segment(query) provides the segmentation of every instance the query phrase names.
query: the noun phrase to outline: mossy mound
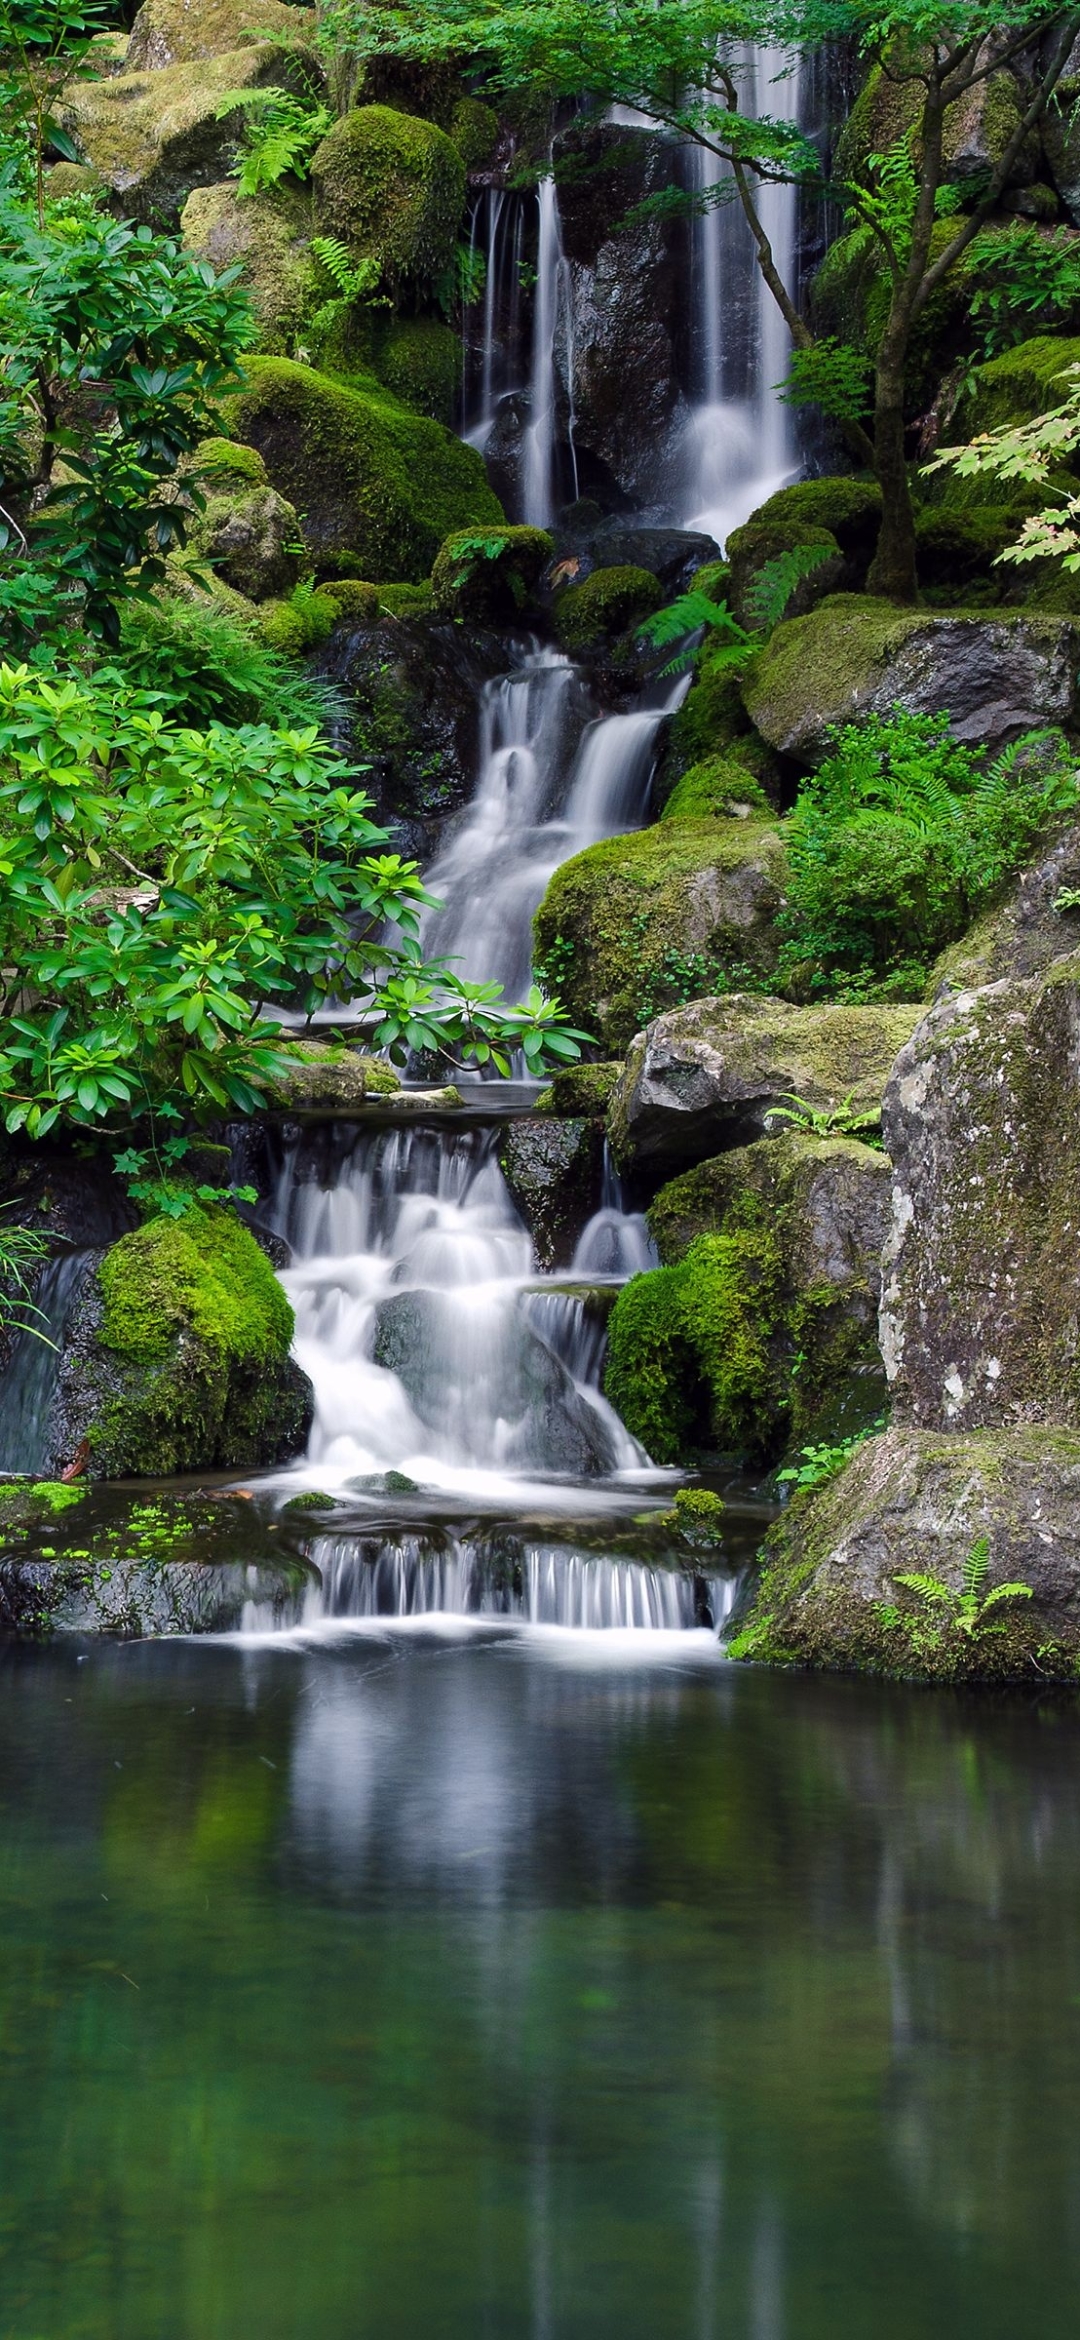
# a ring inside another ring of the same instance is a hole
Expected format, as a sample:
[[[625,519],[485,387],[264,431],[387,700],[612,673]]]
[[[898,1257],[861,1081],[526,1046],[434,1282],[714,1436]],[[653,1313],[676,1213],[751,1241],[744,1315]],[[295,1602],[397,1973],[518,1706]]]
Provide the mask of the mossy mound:
[[[777,962],[775,918],[782,899],[786,863],[777,826],[759,819],[702,821],[665,821],[647,830],[600,843],[562,864],[552,879],[536,919],[538,963],[568,1009],[573,1023],[590,1032],[608,1052],[620,1051],[656,1015],[687,1000],[744,984],[749,973],[764,980]]]
[[[537,1097],[533,1109],[536,1114],[587,1117],[605,1114],[622,1070],[621,1059],[607,1062],[574,1065],[556,1073],[550,1083]]]
[[[214,451],[208,461],[198,458],[200,485],[205,498],[204,510],[194,515],[188,529],[187,555],[211,568],[224,584],[254,604],[287,594],[297,585],[300,569],[298,546],[299,525],[295,508],[263,480],[246,479],[230,468],[219,452],[228,442],[208,442]],[[259,461],[253,450],[243,449],[241,455]]]
[[[803,573],[790,560],[785,562],[783,602],[779,614],[790,617],[803,614],[849,580],[843,555],[833,531],[818,525],[799,523],[786,516],[779,523],[754,519],[732,533],[727,541],[731,605],[738,621],[749,628],[773,622],[777,613],[773,597],[779,598],[779,582],[775,568],[771,577],[762,573],[790,554],[807,556]]]
[[[285,4],[285,0],[260,0],[253,10],[252,0],[144,0],[133,22],[124,62],[126,72],[155,71],[180,63],[209,59],[245,47],[253,37],[271,37],[285,46],[299,45],[313,48],[318,34],[315,9]]]
[[[772,818],[774,809],[764,791],[746,768],[729,756],[715,755],[689,768],[677,782],[661,811],[661,822]]]
[[[432,573],[432,603],[436,612],[484,624],[512,623],[526,607],[553,555],[553,540],[547,532],[527,525],[487,531],[464,530],[453,533],[439,550]]]
[[[325,595],[336,607],[339,617],[344,623],[364,627],[372,626],[378,622],[380,611],[379,588],[365,581],[351,578],[335,578],[331,588],[324,588]]]
[[[287,657],[300,658],[328,641],[342,613],[338,600],[328,592],[311,589],[306,585],[287,599],[271,599],[259,609],[259,620],[264,640],[274,650]]]
[[[571,655],[583,655],[628,633],[662,606],[665,594],[657,578],[642,568],[627,565],[598,569],[580,585],[572,585],[559,595],[555,605],[555,628],[560,647]]]
[[[841,1473],[817,1491],[797,1496],[771,1530],[764,1549],[762,1572],[728,1654],[767,1662],[946,1682],[1075,1679],[1080,1668],[1080,1505],[1080,1439],[1074,1430],[1013,1428],[959,1436],[895,1428],[861,1446]],[[985,1574],[966,1619],[959,1605],[965,1571],[979,1545],[984,1545]],[[1008,1583],[1030,1586],[1030,1595],[981,1608],[992,1588]],[[900,1579],[921,1574],[942,1589],[926,1596]]]
[[[388,1062],[356,1052],[343,1044],[296,1040],[281,1052],[289,1058],[289,1069],[267,1088],[270,1104],[295,1110],[351,1109],[368,1101],[400,1094],[401,1080]]]
[[[319,271],[309,251],[310,205],[306,192],[284,185],[241,199],[234,181],[196,187],[183,207],[181,226],[185,246],[219,272],[239,264],[241,280],[251,299],[260,349],[266,353],[291,355],[321,297]]]
[[[254,445],[263,456],[272,483],[299,510],[304,539],[316,562],[331,570],[337,565],[374,583],[426,578],[440,546],[453,529],[502,523],[502,510],[488,484],[481,458],[432,420],[410,413],[387,393],[361,393],[311,369],[283,359],[253,357],[246,365],[246,387],[227,402],[230,422],[238,438]]]
[[[311,170],[317,228],[345,243],[356,255],[376,262],[384,286],[429,285],[450,267],[465,200],[465,165],[454,142],[431,123],[380,104],[355,108],[336,123],[313,155]]]
[[[61,1370],[61,1406],[73,1445],[86,1438],[94,1478],[166,1476],[192,1469],[257,1467],[288,1459],[301,1448],[311,1416],[311,1385],[290,1359],[293,1313],[263,1251],[231,1212],[191,1207],[182,1219],[156,1217],[112,1246],[83,1288]]]
[[[474,97],[466,95],[459,99],[447,124],[448,134],[459,152],[467,172],[483,170],[493,161],[499,138],[499,119],[494,109]]]
[[[462,351],[460,336],[440,319],[428,317],[400,318],[375,317],[367,330],[368,363],[376,378],[406,406],[449,427],[454,423],[461,381]]]
[[[959,403],[949,433],[950,442],[958,445],[993,430],[1036,419],[1064,402],[1068,387],[1061,377],[1067,368],[1080,364],[1080,339],[1043,334],[1024,342],[978,368],[972,386]]]
[[[127,73],[115,79],[77,83],[69,87],[59,110],[62,125],[77,142],[81,157],[122,200],[129,215],[159,225],[163,217],[175,221],[193,188],[223,183],[240,149],[243,117],[238,112],[219,119],[218,107],[227,91],[276,85],[307,90],[320,80],[318,69],[306,54],[261,42],[221,55],[175,64],[157,72]]]
[[[610,1320],[608,1356],[604,1384],[606,1395],[655,1463],[686,1463],[703,1450],[760,1457],[767,1449],[774,1410],[775,1368],[771,1348],[781,1310],[783,1268],[780,1247],[759,1199],[748,1194],[731,1208],[723,1233],[696,1238],[681,1263],[633,1278],[620,1295]]]

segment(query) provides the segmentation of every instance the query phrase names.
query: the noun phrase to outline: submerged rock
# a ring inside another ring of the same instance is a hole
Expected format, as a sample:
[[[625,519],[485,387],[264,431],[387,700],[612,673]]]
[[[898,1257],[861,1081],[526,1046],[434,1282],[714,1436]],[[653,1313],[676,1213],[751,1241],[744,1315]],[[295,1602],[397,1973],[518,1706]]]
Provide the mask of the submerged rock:
[[[898,610],[893,604],[846,594],[827,597],[810,614],[781,623],[756,659],[742,688],[745,707],[759,733],[776,751],[812,765],[824,758],[835,726],[871,715],[887,716],[896,704],[920,713],[947,710],[954,737],[995,754],[1027,732],[1047,725],[1072,726],[1077,716],[1077,675],[1080,629],[1069,616],[1000,611],[988,616]]]
[[[603,1125],[601,1119],[529,1119],[509,1121],[499,1144],[498,1159],[511,1195],[532,1236],[538,1265],[543,1270],[569,1266],[580,1234],[600,1203],[603,1141]]]
[[[1080,1435],[1061,1429],[1012,1428],[947,1437],[911,1428],[895,1428],[861,1446],[841,1474],[817,1492],[796,1498],[770,1532],[763,1554],[763,1570],[731,1654],[843,1670],[862,1670],[945,1679],[1075,1678],[1080,1652]],[[1031,1596],[983,1604],[995,1587],[1017,1583],[1031,1587]],[[936,1580],[942,1591],[921,1592],[897,1581],[909,1573]],[[959,1605],[966,1573],[973,1597],[966,1612]]]
[[[918,1007],[796,1006],[757,993],[701,1000],[661,1016],[633,1041],[609,1111],[609,1136],[618,1159],[638,1164],[692,1162],[764,1134],[769,1114],[796,1098],[819,1112],[849,1106],[855,1114],[877,1115],[893,1061],[921,1017]]]
[[[81,1454],[90,1478],[159,1477],[212,1468],[249,1469],[287,1461],[303,1449],[313,1412],[313,1393],[307,1377],[290,1357],[293,1313],[261,1247],[230,1211],[194,1207],[181,1219],[155,1218],[123,1238],[89,1268],[68,1324],[49,1427],[52,1469],[62,1469]]]
[[[26,1482],[0,1489],[0,1633],[40,1641],[60,1632],[124,1637],[230,1631],[239,1627],[248,1603],[257,1603],[267,1622],[284,1623],[294,1614],[315,1575],[298,1552],[284,1548],[276,1527],[267,1524],[250,1501],[231,1495],[176,1495],[158,1492],[134,1499],[103,1488]]]
[[[896,1175],[881,1322],[882,1349],[900,1417],[925,1429],[967,1429],[1025,1422],[1080,1423],[1080,953],[1035,977],[946,998],[921,1022],[898,1058],[885,1097],[884,1131]]]

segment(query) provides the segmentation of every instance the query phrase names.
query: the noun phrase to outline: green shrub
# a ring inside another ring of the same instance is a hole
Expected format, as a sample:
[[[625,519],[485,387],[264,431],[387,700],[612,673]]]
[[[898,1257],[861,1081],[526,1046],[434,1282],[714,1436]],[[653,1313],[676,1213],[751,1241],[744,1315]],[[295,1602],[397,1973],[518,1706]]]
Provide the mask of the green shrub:
[[[1046,824],[1077,807],[1077,783],[1064,741],[1056,733],[1031,734],[988,766],[983,756],[951,739],[946,718],[899,711],[839,730],[832,754],[803,788],[785,828],[790,870],[786,907],[779,922],[784,939],[780,972],[797,991],[865,994],[869,985],[896,974],[916,998],[929,960],[963,933],[975,915],[1022,862]]]
[[[165,709],[179,721],[199,728],[213,720],[228,725],[264,721],[272,728],[304,728],[338,713],[340,703],[331,686],[314,681],[258,634],[256,622],[213,602],[162,600],[133,603],[123,610],[120,663],[135,685],[156,695]]]

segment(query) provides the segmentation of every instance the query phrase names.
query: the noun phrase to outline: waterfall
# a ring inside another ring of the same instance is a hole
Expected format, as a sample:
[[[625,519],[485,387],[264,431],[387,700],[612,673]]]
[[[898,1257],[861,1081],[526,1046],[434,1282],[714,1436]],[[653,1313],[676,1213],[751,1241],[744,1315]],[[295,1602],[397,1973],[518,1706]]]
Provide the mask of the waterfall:
[[[556,476],[560,388],[557,348],[560,333],[564,344],[570,414],[569,445],[573,464],[573,305],[571,281],[563,249],[557,190],[553,172],[542,179],[538,193],[539,222],[530,389],[530,418],[525,440],[523,491],[524,518],[527,523],[544,528],[551,526],[557,505]],[[577,495],[576,466],[572,494]]]
[[[34,1301],[41,1314],[34,1320],[38,1331],[25,1331],[18,1339],[9,1365],[2,1377],[2,1403],[0,1407],[0,1471],[47,1474],[53,1466],[51,1416],[61,1360],[60,1351],[67,1323],[93,1254],[80,1249],[47,1260]]]
[[[522,199],[504,188],[485,188],[472,217],[470,245],[471,253],[483,252],[485,265],[482,299],[465,315],[464,334],[463,437],[481,452],[487,449],[500,399],[524,387],[520,364],[525,211]]]
[[[309,1555],[321,1581],[302,1596],[292,1623],[304,1631],[343,1621],[440,1616],[501,1618],[574,1630],[686,1631],[705,1624],[720,1632],[732,1611],[738,1578],[614,1559],[591,1559],[570,1547],[513,1536],[477,1537],[420,1533],[385,1538],[369,1536],[319,1537]],[[253,1602],[244,1621],[246,1632],[265,1630],[274,1622]]]
[[[345,1484],[393,1470],[429,1487],[533,1473],[589,1479],[641,1469],[645,1458],[597,1389],[603,1346],[548,1339],[534,1309],[538,1276],[529,1235],[517,1217],[496,1158],[497,1130],[487,1127],[356,1132],[325,1183],[295,1143],[282,1166],[276,1221],[293,1247],[293,1264],[281,1277],[297,1314],[296,1355],[316,1388],[316,1412],[308,1462]]]
[[[620,1177],[605,1139],[601,1206],[585,1227],[576,1249],[570,1273],[589,1279],[610,1278],[620,1282],[659,1265],[659,1257],[643,1214],[630,1212],[626,1206]]]
[[[683,524],[711,535],[721,546],[751,512],[793,477],[799,465],[790,410],[777,395],[788,361],[790,335],[757,264],[749,229],[733,195],[714,202],[695,224],[692,248],[692,279],[695,315],[695,404],[681,449]],[[752,113],[789,123],[798,121],[799,81],[781,49],[758,44],[746,54],[745,75]],[[791,289],[796,269],[797,189],[777,184],[760,189],[759,208],[781,279]],[[689,150],[690,181],[698,193],[708,196],[732,181],[729,167],[696,145]]]
[[[645,817],[658,735],[664,720],[685,690],[685,682],[658,705],[581,724],[590,711],[574,667],[554,651],[532,649],[515,672],[487,686],[482,700],[480,773],[475,797],[425,881],[442,907],[427,914],[422,931],[425,951],[454,961],[457,971],[474,980],[498,980],[511,998],[523,997],[530,975],[533,915],[556,868],[568,857],[603,839],[640,825]]]

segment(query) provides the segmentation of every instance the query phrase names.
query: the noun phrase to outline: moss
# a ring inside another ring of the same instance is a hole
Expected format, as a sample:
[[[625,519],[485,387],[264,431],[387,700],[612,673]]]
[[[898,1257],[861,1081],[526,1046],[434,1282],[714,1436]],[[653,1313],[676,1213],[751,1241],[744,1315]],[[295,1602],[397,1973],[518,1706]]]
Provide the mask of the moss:
[[[778,947],[773,924],[782,898],[785,869],[784,850],[775,825],[758,820],[669,820],[647,830],[605,841],[568,860],[555,872],[536,918],[538,964],[577,1024],[610,1051],[622,1050],[653,1016],[686,1000],[764,980],[775,965]]]
[[[324,597],[333,602],[340,620],[349,624],[367,627],[377,623],[380,612],[379,588],[359,579],[335,577],[331,586],[323,589]]]
[[[272,649],[287,656],[300,657],[327,641],[342,614],[336,597],[327,591],[301,590],[290,600],[270,600],[259,609],[259,617],[263,638]]]
[[[462,355],[460,336],[440,320],[433,318],[396,319],[375,337],[374,370],[379,380],[405,405],[449,427],[454,423],[461,383]]]
[[[1080,338],[1041,335],[1024,342],[978,368],[972,388],[959,403],[948,436],[957,445],[986,432],[1032,420],[1064,402],[1068,386],[1059,378],[1068,367],[1080,364]]]
[[[254,12],[250,0],[141,0],[125,61],[129,70],[158,69],[175,63],[205,60],[244,47],[254,36],[272,37],[286,45],[315,43],[317,32],[315,9],[287,4],[287,0],[261,0]]]
[[[221,55],[178,63],[159,71],[127,73],[115,79],[69,84],[59,113],[63,125],[75,138],[85,159],[123,201],[126,214],[160,224],[162,217],[177,218],[193,187],[223,183],[238,153],[242,131],[241,115],[219,116],[220,99],[232,89],[281,86],[305,90],[322,83],[318,67],[301,53],[262,42]]]
[[[432,608],[432,590],[429,580],[414,584],[402,583],[379,585],[379,608],[382,613],[393,618],[404,619],[425,614]]]
[[[761,622],[755,603],[755,589],[766,567],[788,553],[814,554],[817,565],[798,578],[789,593],[783,615],[803,614],[844,581],[845,564],[836,538],[829,529],[785,519],[778,523],[754,519],[731,533],[727,545],[731,574],[731,605],[740,623],[750,627]]]
[[[725,657],[722,644],[708,639],[698,655],[692,687],[670,725],[669,758],[676,768],[687,769],[720,753],[733,752],[737,742],[746,740],[752,729],[741,698],[737,679]]]
[[[623,1069],[621,1060],[609,1062],[575,1065],[556,1073],[549,1086],[537,1096],[533,1109],[535,1113],[587,1117],[605,1113]]]
[[[780,739],[797,728],[810,701],[825,716],[834,709],[840,717],[877,667],[886,661],[926,619],[916,611],[902,611],[889,602],[855,594],[832,595],[805,617],[780,623],[743,682],[743,702],[754,724],[770,739]]]
[[[464,95],[456,105],[448,125],[448,133],[462,158],[467,172],[482,170],[493,161],[499,138],[498,116],[493,109],[474,97]]]
[[[267,475],[263,459],[255,449],[221,437],[211,437],[200,442],[195,452],[192,467],[205,487],[214,489],[259,487],[266,484]]]
[[[569,654],[580,653],[630,631],[663,605],[664,595],[658,579],[643,569],[627,565],[598,569],[583,584],[571,586],[558,596],[555,606],[555,627],[560,646]]]
[[[681,1263],[632,1279],[618,1299],[610,1320],[605,1392],[655,1462],[686,1462],[696,1447],[751,1456],[761,1452],[770,1427],[775,1369],[770,1348],[778,1317],[783,1271],[775,1236],[756,1197],[745,1195],[732,1207],[722,1233],[697,1237]]]
[[[465,163],[452,141],[431,123],[380,104],[355,109],[338,121],[314,153],[311,172],[318,229],[343,241],[356,254],[376,262],[385,287],[429,284],[450,267],[465,200]]]
[[[869,562],[875,548],[881,512],[881,492],[875,480],[841,475],[802,481],[775,493],[751,517],[754,522],[781,527],[788,525],[826,529],[833,534],[844,553]]]
[[[502,509],[488,485],[481,458],[435,422],[409,412],[385,390],[363,394],[307,367],[272,357],[247,360],[245,388],[227,401],[228,420],[237,437],[258,448],[274,486],[299,510],[305,541],[323,571],[336,565],[379,584],[427,577],[439,547],[453,529],[502,523]]]
[[[161,1476],[220,1463],[240,1468],[283,1458],[301,1443],[306,1412],[306,1385],[289,1362],[293,1312],[262,1250],[231,1212],[197,1208],[181,1219],[154,1218],[108,1250],[96,1274],[102,1309],[96,1356],[103,1361],[86,1372],[87,1395],[96,1392],[87,1430],[95,1476]]]
[[[530,526],[507,526],[499,530],[454,532],[440,549],[432,571],[432,603],[436,612],[485,624],[512,623],[526,607],[554,551],[553,539],[546,531]]]
[[[386,1061],[365,1055],[342,1043],[297,1038],[281,1049],[289,1068],[266,1088],[271,1105],[290,1107],[294,1110],[331,1109],[350,1110],[374,1097],[398,1096],[402,1086],[398,1075]]]
[[[728,756],[716,755],[692,766],[677,783],[661,810],[661,821],[701,821],[711,819],[745,818],[747,813],[760,818],[772,818],[773,809],[765,793],[746,768]]]
[[[311,213],[306,191],[284,185],[242,199],[232,181],[193,188],[182,210],[181,227],[185,246],[220,272],[235,266],[241,270],[240,282],[250,296],[260,350],[268,353],[291,355],[323,297],[319,270],[310,253]]]

